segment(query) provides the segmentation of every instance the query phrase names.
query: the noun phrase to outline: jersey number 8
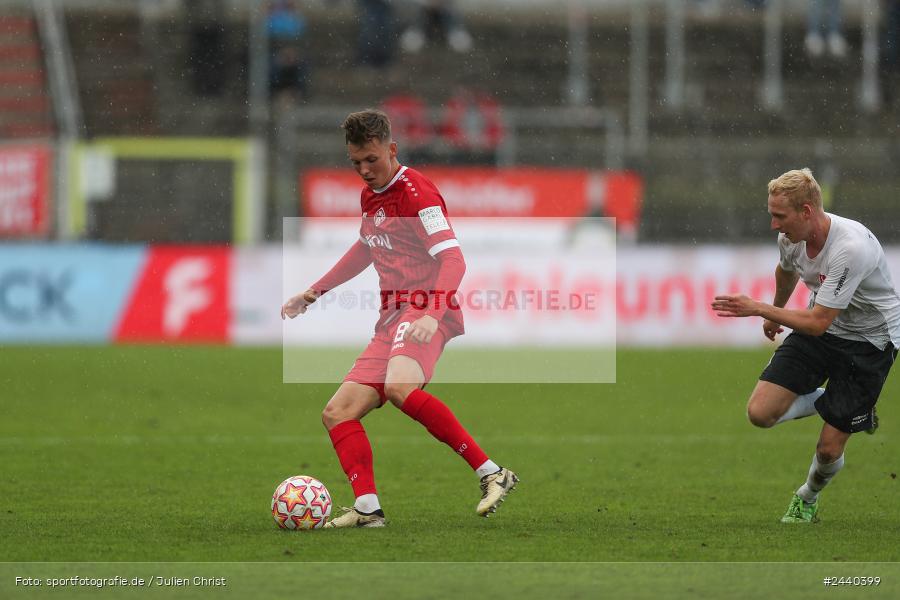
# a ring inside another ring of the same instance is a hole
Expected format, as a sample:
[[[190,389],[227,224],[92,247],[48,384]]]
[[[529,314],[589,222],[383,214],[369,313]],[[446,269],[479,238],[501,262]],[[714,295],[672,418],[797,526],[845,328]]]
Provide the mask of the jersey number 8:
[[[411,323],[409,322],[402,322],[398,325],[394,341],[396,343],[403,341],[404,335],[406,331],[409,327]]]

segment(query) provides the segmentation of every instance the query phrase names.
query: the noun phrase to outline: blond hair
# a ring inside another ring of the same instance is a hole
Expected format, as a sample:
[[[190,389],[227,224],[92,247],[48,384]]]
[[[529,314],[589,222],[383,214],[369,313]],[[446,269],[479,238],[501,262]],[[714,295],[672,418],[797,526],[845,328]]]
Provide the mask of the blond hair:
[[[808,167],[798,170],[791,170],[772,180],[768,184],[768,195],[773,196],[783,196],[787,199],[790,206],[795,210],[800,210],[804,204],[809,204],[816,208],[822,208],[822,199],[821,188]]]

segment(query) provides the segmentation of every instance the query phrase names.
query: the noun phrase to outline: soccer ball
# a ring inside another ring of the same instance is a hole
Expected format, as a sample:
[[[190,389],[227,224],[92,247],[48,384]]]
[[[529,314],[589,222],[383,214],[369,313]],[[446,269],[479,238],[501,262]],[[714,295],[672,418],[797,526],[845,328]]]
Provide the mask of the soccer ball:
[[[331,512],[332,504],[331,496],[324,484],[312,477],[300,475],[288,478],[279,484],[273,493],[271,505],[272,514],[277,525],[282,529],[301,530],[322,528]]]

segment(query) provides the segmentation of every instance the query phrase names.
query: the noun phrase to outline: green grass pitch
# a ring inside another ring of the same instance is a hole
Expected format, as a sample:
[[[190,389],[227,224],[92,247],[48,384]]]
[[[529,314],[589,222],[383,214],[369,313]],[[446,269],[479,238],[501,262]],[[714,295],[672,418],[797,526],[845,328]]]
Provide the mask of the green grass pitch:
[[[510,573],[505,592],[568,589],[573,597],[610,587],[616,597],[640,597],[640,581],[701,591],[723,576],[730,597],[752,597],[766,585],[796,594],[822,594],[822,576],[879,576],[887,579],[865,597],[900,592],[900,571],[896,564],[856,565],[900,562],[900,413],[897,409],[900,373],[889,378],[878,409],[883,425],[875,436],[855,435],[848,446],[846,467],[820,497],[821,524],[789,527],[778,523],[794,489],[804,480],[821,422],[815,417],[765,430],[753,429],[744,415],[745,400],[770,352],[705,350],[619,350],[615,385],[434,385],[428,390],[447,402],[491,457],[520,474],[521,486],[491,519],[476,518],[477,479],[456,455],[391,406],[375,412],[365,421],[374,449],[378,490],[390,524],[383,530],[288,532],[277,530],[268,511],[274,485],[292,474],[311,474],[328,484],[337,505],[352,505],[352,496],[320,420],[320,411],[335,385],[282,385],[282,349],[135,347],[7,347],[0,349],[0,531],[0,597],[18,574],[55,567],[25,563],[167,563],[175,575],[190,562],[217,563],[239,583],[255,573],[262,588],[278,585],[280,569],[304,569],[326,581],[349,567],[322,563],[359,560],[375,586],[379,580],[414,598],[417,584],[389,563],[417,562],[426,579],[476,587],[480,574]],[[123,564],[91,567],[95,573],[140,570]],[[792,567],[781,562],[832,563]]]

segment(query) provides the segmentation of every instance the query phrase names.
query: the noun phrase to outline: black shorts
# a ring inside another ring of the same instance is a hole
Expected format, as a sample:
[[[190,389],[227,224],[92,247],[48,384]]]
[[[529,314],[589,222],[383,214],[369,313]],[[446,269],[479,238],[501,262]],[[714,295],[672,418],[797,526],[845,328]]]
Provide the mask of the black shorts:
[[[847,340],[827,333],[821,336],[810,336],[794,332],[789,335],[775,352],[769,363],[760,376],[760,380],[771,382],[786,388],[799,395],[810,393],[827,382],[826,392],[815,402],[815,409],[827,423],[848,434],[869,429],[873,426],[873,410],[898,351],[889,343],[883,351],[868,342]]]

